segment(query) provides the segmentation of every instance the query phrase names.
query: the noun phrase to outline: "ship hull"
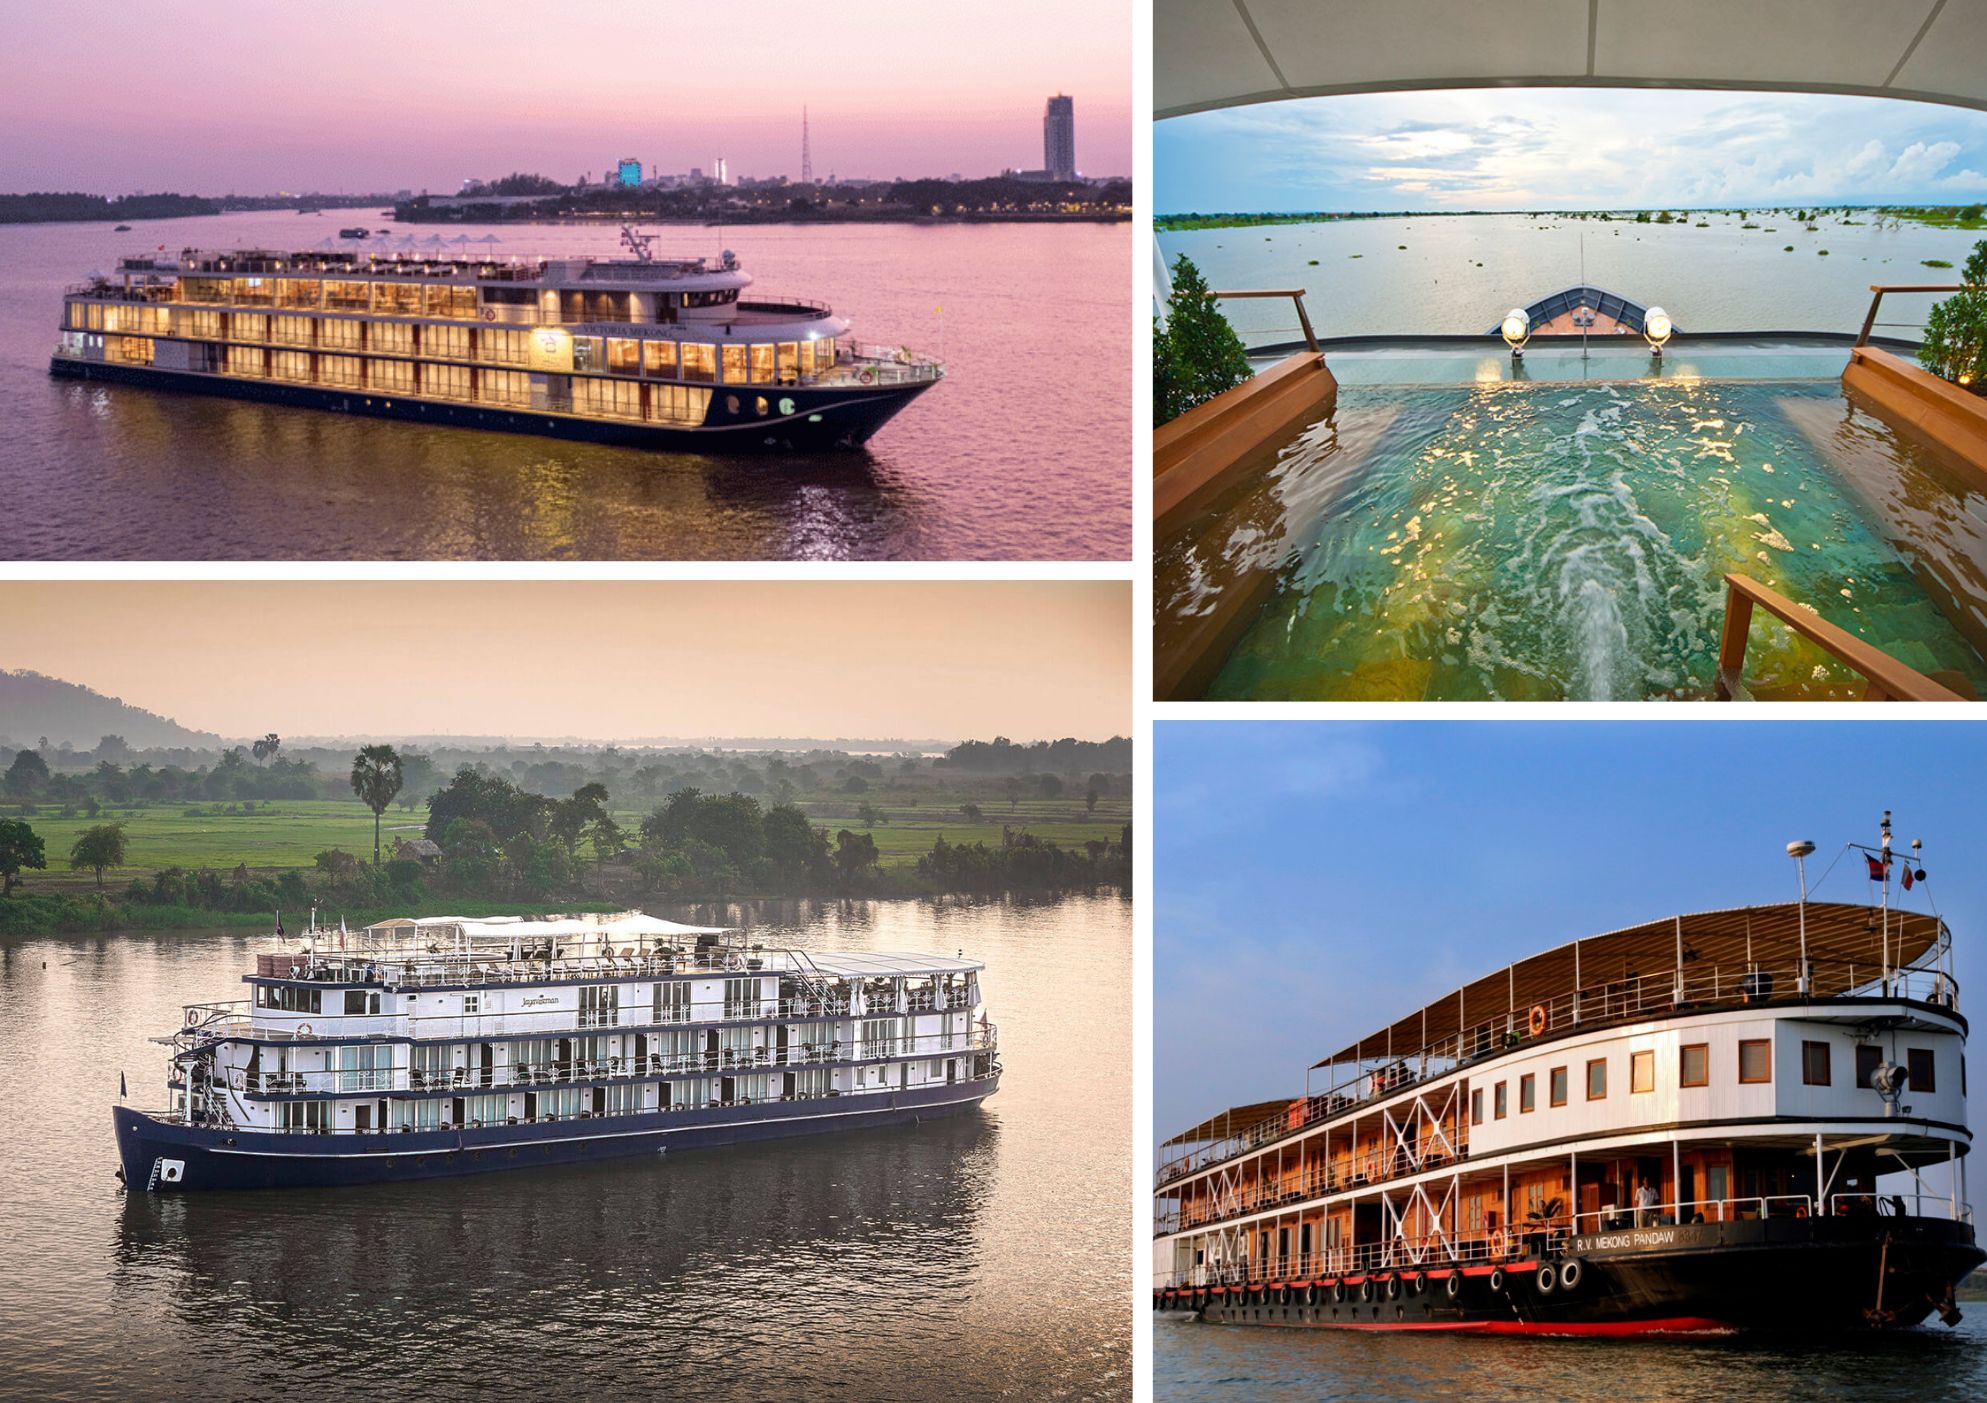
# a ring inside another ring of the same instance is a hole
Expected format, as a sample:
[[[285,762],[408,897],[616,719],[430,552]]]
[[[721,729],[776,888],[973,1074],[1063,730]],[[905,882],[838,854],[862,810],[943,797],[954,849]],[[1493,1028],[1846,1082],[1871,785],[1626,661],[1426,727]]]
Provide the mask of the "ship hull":
[[[49,364],[52,376],[249,400],[345,413],[678,452],[713,453],[800,452],[859,448],[935,380],[871,386],[737,388],[738,412],[729,411],[727,387],[715,386],[705,423],[695,426],[620,421],[409,397],[347,388],[331,388],[55,356]],[[759,395],[794,400],[795,413],[766,419],[753,412]]]
[[[914,1123],[969,1112],[999,1088],[997,1078],[858,1098],[861,1108],[845,1109],[832,1100],[725,1107],[472,1128],[365,1135],[256,1132],[169,1123],[123,1106],[112,1110],[123,1179],[129,1189],[159,1192],[346,1186],[397,1182],[724,1146],[853,1129]]]
[[[1452,1295],[1449,1269],[1431,1266],[1422,1282],[1392,1281],[1393,1273],[1358,1274],[1299,1282],[1159,1292],[1154,1304],[1163,1311],[1186,1311],[1207,1322],[1280,1327],[1592,1336],[1727,1332],[1741,1330],[1856,1331],[1913,1326],[1951,1304],[1953,1286],[1987,1257],[1975,1244],[1970,1226],[1941,1219],[1888,1217],[1847,1220],[1788,1219],[1655,1230],[1669,1239],[1651,1250],[1568,1252],[1582,1264],[1578,1286],[1540,1291],[1537,1260],[1507,1264],[1499,1290],[1486,1266],[1465,1267]]]

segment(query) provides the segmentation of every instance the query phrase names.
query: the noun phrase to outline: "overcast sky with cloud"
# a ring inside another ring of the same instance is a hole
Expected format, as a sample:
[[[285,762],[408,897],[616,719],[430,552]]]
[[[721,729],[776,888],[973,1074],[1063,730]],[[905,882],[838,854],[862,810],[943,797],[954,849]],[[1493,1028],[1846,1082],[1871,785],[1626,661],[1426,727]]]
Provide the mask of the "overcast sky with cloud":
[[[1155,209],[1159,211],[1460,210],[1711,207],[1800,203],[1967,203],[1987,199],[1987,112],[1884,99],[1818,95],[1629,90],[1607,91],[1504,89],[1369,95],[1276,102],[1168,119],[1155,127]]]

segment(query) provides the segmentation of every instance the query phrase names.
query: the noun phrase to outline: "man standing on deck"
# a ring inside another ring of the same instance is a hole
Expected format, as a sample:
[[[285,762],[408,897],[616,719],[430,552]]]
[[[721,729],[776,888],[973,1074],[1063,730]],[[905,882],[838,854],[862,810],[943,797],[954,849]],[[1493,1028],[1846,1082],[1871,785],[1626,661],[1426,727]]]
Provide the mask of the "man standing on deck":
[[[1658,1191],[1651,1181],[1644,1179],[1635,1192],[1634,1201],[1636,1212],[1636,1227],[1647,1227],[1652,1224],[1655,1210],[1659,1201]]]

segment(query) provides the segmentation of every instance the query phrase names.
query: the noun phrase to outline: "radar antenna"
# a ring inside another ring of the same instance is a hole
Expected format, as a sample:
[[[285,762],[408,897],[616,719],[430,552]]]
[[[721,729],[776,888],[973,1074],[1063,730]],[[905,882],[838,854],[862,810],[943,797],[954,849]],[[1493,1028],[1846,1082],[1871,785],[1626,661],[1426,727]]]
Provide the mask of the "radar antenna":
[[[621,226],[620,241],[634,256],[637,262],[646,263],[653,261],[652,245],[657,235],[638,233],[632,225]]]

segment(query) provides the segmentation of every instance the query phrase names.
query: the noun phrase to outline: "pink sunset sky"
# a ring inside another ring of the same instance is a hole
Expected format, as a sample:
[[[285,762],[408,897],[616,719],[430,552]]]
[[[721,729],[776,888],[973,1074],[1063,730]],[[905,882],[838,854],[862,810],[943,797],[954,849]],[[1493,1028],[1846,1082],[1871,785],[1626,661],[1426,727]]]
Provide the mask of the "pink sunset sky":
[[[721,154],[735,176],[799,175],[801,106],[809,108],[816,176],[978,176],[1042,165],[1043,101],[1057,91],[1075,97],[1078,168],[1090,175],[1130,171],[1130,0],[1005,0],[985,6],[889,0],[813,4],[740,0],[698,5],[610,0],[516,3],[498,0],[335,0],[331,4],[71,0],[10,9],[6,58],[0,60],[0,191],[255,193],[282,191],[454,191],[463,179],[530,170],[567,181],[628,155],[667,173],[706,168]]]

